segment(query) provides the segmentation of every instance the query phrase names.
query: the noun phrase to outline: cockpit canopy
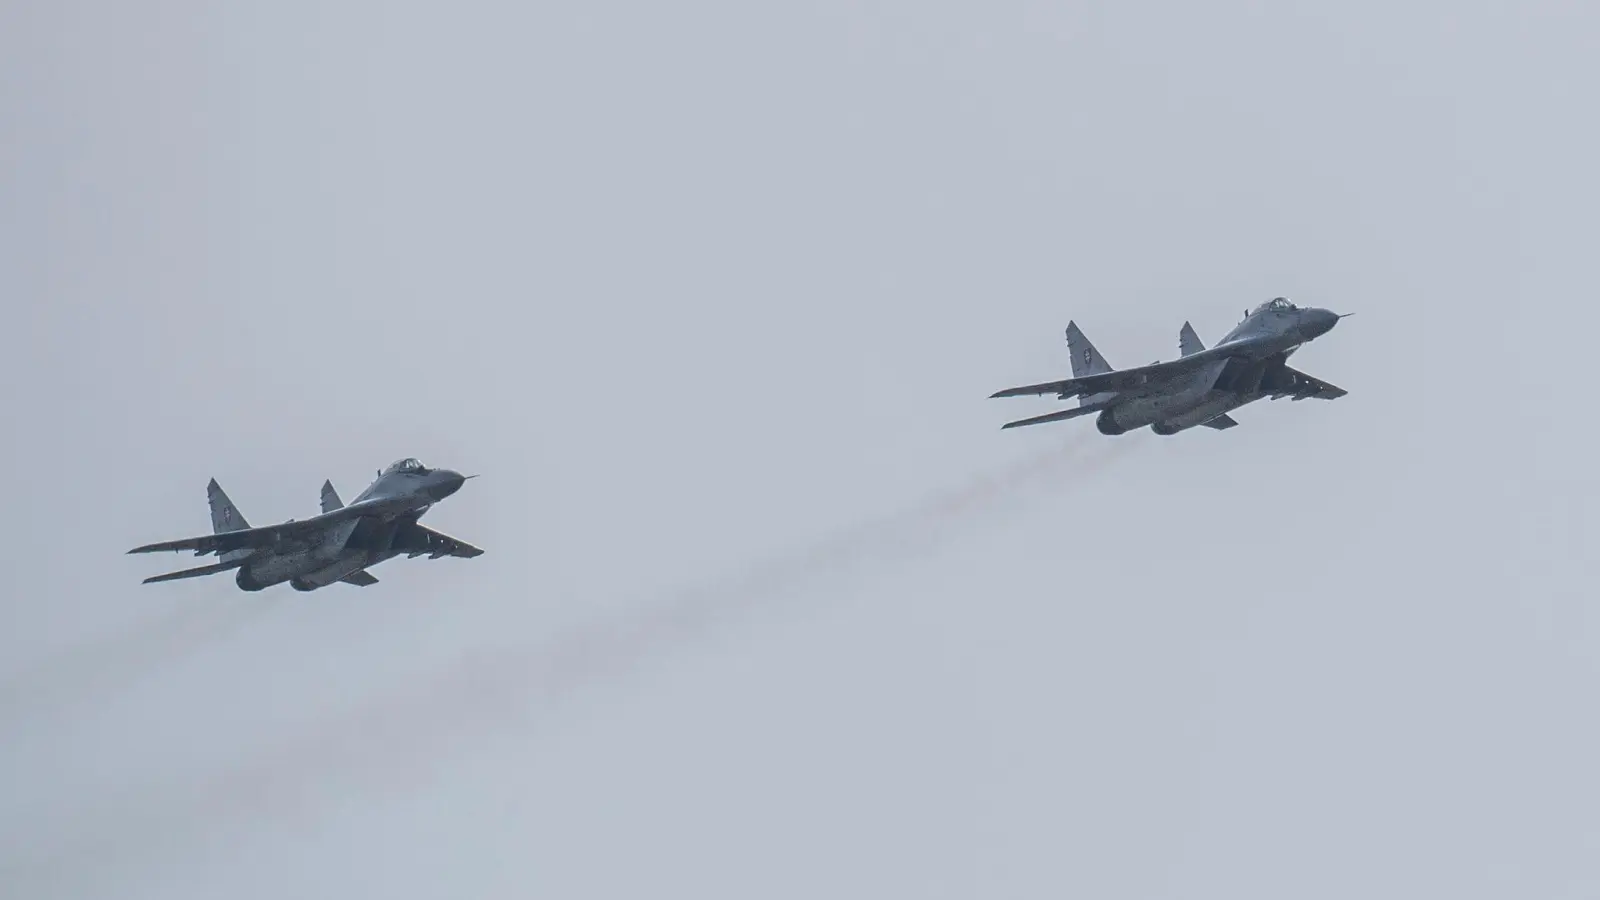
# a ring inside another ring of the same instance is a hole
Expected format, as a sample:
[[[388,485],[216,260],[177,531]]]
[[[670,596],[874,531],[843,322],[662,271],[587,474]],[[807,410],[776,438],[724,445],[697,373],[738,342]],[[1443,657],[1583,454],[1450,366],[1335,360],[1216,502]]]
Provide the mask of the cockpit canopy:
[[[1263,312],[1272,311],[1292,311],[1298,308],[1285,297],[1277,297],[1270,301],[1262,304],[1252,311],[1252,315]]]
[[[384,471],[384,475],[397,473],[418,474],[426,474],[429,470],[418,460],[414,458],[406,458],[393,463]]]

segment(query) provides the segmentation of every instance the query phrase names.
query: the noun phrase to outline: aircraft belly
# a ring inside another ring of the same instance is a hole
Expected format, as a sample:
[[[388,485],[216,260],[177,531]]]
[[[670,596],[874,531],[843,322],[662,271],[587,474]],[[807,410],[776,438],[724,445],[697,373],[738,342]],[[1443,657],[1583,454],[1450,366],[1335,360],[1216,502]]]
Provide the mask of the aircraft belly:
[[[1143,427],[1189,411],[1204,400],[1208,391],[1197,386],[1187,386],[1182,389],[1168,393],[1147,395],[1128,399],[1111,407],[1108,412],[1116,425],[1125,431]]]
[[[296,589],[309,590],[334,584],[343,578],[368,566],[371,560],[370,555],[364,552],[350,554],[339,559],[333,563],[304,574],[294,579]]]
[[[326,560],[321,558],[312,550],[302,550],[286,554],[265,555],[253,560],[240,568],[238,577],[242,586],[247,583],[263,587],[281,583],[326,565]]]
[[[1213,391],[1203,402],[1153,423],[1154,430],[1163,435],[1169,435],[1198,426],[1258,398],[1259,395],[1242,395],[1229,392]]]
[[[320,572],[340,566],[347,559],[343,555],[346,542],[360,520],[350,520],[330,530],[312,546],[283,553],[261,555],[240,568],[237,579],[241,587],[251,590],[312,576]],[[364,558],[365,554],[355,554],[359,558]],[[332,580],[350,572],[346,571]]]

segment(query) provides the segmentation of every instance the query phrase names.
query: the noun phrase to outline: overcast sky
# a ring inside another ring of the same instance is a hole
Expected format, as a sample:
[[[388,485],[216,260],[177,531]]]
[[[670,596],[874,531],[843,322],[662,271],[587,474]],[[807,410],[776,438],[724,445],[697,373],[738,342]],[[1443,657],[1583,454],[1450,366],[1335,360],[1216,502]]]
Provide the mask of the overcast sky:
[[[860,898],[1591,898],[1600,893],[1600,615],[1593,580],[1595,275],[1600,9],[1559,2],[1097,3],[917,0],[527,3],[54,3],[0,5],[0,388],[5,402],[6,574],[0,594],[0,893],[21,898],[529,897]],[[1000,432],[1053,400],[986,400],[995,389],[1067,375],[1063,328],[1074,318],[1115,366],[1174,357],[1185,319],[1211,343],[1254,305],[1277,295],[1355,315],[1295,356],[1297,367],[1351,391],[1340,401],[1255,403],[1232,431],[1102,437],[1088,421]],[[197,564],[190,556],[124,556],[135,544],[206,533],[205,482],[215,476],[254,525],[313,515],[324,477],[348,498],[404,456],[481,475],[425,521],[487,550],[479,559],[393,560],[372,588],[241,593],[227,576],[142,587],[141,577]]]

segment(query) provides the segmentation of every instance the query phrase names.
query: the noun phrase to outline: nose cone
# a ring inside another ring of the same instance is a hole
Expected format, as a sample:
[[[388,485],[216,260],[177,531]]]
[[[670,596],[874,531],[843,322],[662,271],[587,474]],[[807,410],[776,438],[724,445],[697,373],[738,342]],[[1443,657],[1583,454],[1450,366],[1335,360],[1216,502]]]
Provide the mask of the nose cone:
[[[427,488],[427,492],[434,501],[441,500],[457,492],[465,482],[466,477],[453,470],[441,469],[435,471],[432,476],[432,482]]]
[[[1306,340],[1310,340],[1325,334],[1333,328],[1341,316],[1326,309],[1316,308],[1305,310],[1300,328]]]

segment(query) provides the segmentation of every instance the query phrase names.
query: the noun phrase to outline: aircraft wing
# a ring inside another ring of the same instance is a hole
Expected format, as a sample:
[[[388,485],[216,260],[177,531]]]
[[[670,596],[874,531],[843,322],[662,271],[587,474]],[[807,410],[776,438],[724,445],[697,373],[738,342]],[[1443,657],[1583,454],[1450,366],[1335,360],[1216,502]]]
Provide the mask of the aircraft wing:
[[[412,525],[413,529],[421,536],[423,542],[419,545],[408,541],[407,555],[411,557],[426,554],[431,558],[446,556],[469,558],[481,555],[484,551],[475,546],[440,532],[421,525]]]
[[[174,552],[192,550],[197,556],[243,549],[258,549],[290,542],[307,540],[312,535],[332,525],[368,514],[376,504],[355,504],[304,520],[293,520],[273,525],[243,529],[150,544],[134,548],[127,553]]]
[[[1199,352],[1174,360],[1138,367],[1038,384],[1006,389],[991,395],[991,399],[1031,395],[1057,394],[1060,399],[1111,392],[1156,393],[1172,381],[1227,358],[1239,348],[1223,346]]]
[[[1341,388],[1286,366],[1283,370],[1294,377],[1294,385],[1290,390],[1277,392],[1271,396],[1274,400],[1284,396],[1292,396],[1295,401],[1309,398],[1330,400],[1345,396],[1348,392]]]

